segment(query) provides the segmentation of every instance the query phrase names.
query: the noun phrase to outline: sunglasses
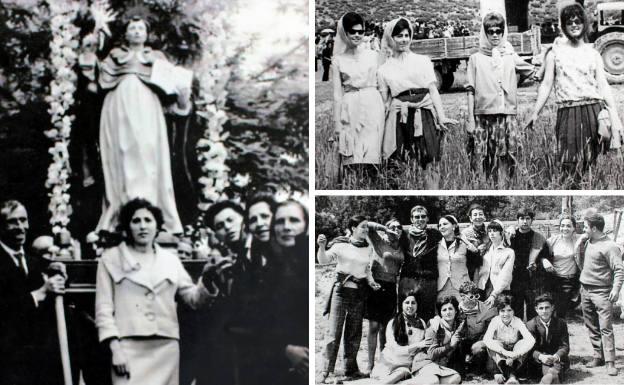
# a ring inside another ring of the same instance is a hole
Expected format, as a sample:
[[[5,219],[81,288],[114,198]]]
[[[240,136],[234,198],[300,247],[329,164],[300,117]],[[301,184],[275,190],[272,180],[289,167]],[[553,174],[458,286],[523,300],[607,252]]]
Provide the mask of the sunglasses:
[[[362,29],[351,29],[347,31],[348,34],[355,35],[364,35],[365,31]]]
[[[479,297],[479,295],[477,294],[460,294],[461,296],[467,299],[472,299],[470,300],[478,299]]]
[[[428,218],[427,215],[415,215],[411,218],[418,219],[426,219]]]
[[[578,25],[580,25],[579,26],[584,24],[583,21],[577,18],[569,20],[567,20],[566,23],[567,26]]]
[[[489,35],[499,35],[499,36],[503,35],[504,30],[499,28],[490,28],[486,30],[486,33]]]

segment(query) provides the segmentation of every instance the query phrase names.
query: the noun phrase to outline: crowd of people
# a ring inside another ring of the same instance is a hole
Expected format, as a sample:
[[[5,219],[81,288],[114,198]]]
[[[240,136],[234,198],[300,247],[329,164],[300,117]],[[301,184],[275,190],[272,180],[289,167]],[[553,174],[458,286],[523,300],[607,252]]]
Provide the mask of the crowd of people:
[[[534,212],[525,208],[518,209],[516,224],[506,227],[498,219],[486,223],[485,209],[480,204],[472,204],[468,213],[470,225],[461,231],[454,215],[441,215],[436,228],[429,225],[430,216],[426,207],[417,205],[410,212],[411,225],[403,225],[394,217],[382,225],[360,215],[351,216],[346,228],[347,236],[339,236],[328,243],[325,234],[318,235],[318,263],[336,263],[336,277],[325,310],[330,322],[324,344],[321,383],[331,383],[368,376],[384,384],[404,383],[409,384],[459,383],[468,376],[492,374],[497,383],[518,383],[518,378],[528,378],[535,383],[559,383],[565,379],[570,350],[567,320],[574,308],[581,304],[584,322],[593,350],[593,358],[586,367],[606,366],[608,375],[616,376],[613,324],[613,305],[618,299],[624,276],[620,247],[605,234],[605,219],[594,209],[586,210],[583,220],[583,234],[577,234],[576,217],[564,214],[559,219],[559,233],[548,238],[533,229]],[[361,372],[356,359],[359,348],[364,318],[369,321],[368,352],[368,369]],[[344,379],[333,372],[344,331]]]
[[[622,146],[621,123],[605,73],[601,55],[584,40],[590,27],[584,6],[571,1],[561,8],[560,17],[563,35],[558,37],[545,57],[545,64],[538,69],[520,58],[507,39],[508,31],[505,15],[493,10],[483,15],[479,39],[479,51],[469,57],[467,69],[467,149],[472,169],[502,187],[513,178],[518,154],[522,152],[522,135],[533,127],[553,89],[558,109],[554,132],[557,145],[556,158],[560,165],[561,181],[576,187],[590,166],[596,164],[598,155]],[[411,52],[410,44],[417,31],[407,18],[400,17],[386,24],[381,42],[381,53],[370,48],[365,38],[365,22],[361,15],[349,11],[338,22],[331,57],[328,50],[323,51],[324,78],[328,78],[327,70],[332,66],[335,136],[340,156],[340,169],[360,169],[373,176],[381,166],[388,167],[414,159],[425,170],[430,163],[441,160],[443,137],[450,127],[458,122],[446,117],[436,85],[437,81],[433,63],[428,57]],[[539,91],[529,118],[522,122],[518,119],[517,76],[540,81]],[[429,188],[437,188],[434,179]]]
[[[163,210],[145,199],[135,198],[125,203],[119,212],[118,241],[106,244],[97,260],[94,313],[74,307],[71,296],[66,303],[67,332],[73,377],[77,382],[81,375],[86,384],[251,384],[262,382],[278,384],[308,384],[308,210],[297,200],[275,201],[273,193],[261,192],[250,197],[241,204],[227,199],[209,207],[204,220],[205,230],[214,233],[209,242],[210,252],[195,254],[204,257],[205,264],[198,280],[192,279],[182,263],[183,248],[159,244],[156,240],[164,225]],[[28,241],[28,214],[24,205],[13,199],[0,204],[0,311],[5,315],[0,323],[0,385],[64,384],[54,310],[54,298],[65,293],[67,282],[75,278],[63,263],[44,258],[50,252],[58,254],[58,250],[33,250]]]

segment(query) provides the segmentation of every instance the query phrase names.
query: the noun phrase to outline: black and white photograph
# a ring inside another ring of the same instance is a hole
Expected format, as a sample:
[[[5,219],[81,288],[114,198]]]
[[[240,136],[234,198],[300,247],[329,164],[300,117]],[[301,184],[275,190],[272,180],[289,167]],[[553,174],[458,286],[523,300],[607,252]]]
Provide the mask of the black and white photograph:
[[[0,279],[0,385],[200,385],[309,384],[309,244],[309,75],[309,0],[0,0]]]
[[[461,195],[445,196],[363,196],[317,196],[315,219],[316,242],[315,273],[315,384],[391,384],[528,383],[615,384],[621,382],[624,323],[624,268],[622,264],[624,196]]]
[[[320,190],[600,190],[621,189],[624,184],[624,162],[622,158],[624,98],[624,70],[622,55],[624,23],[622,2],[588,0],[453,0],[428,1],[318,0],[315,4],[315,187]]]

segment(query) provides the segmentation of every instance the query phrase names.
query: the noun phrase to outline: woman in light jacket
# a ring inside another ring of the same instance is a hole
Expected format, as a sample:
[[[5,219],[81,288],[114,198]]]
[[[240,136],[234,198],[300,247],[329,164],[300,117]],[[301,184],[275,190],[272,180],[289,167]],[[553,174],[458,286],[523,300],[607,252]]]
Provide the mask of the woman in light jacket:
[[[437,297],[438,300],[447,296],[452,296],[460,301],[459,287],[465,282],[470,280],[467,264],[467,252],[470,251],[474,253],[478,252],[477,248],[467,240],[460,237],[458,222],[456,218],[452,215],[446,215],[439,219],[438,228],[443,237],[440,241],[437,252],[438,273],[437,284],[437,288],[438,292]]]
[[[484,256],[483,264],[480,268],[478,276],[478,287],[485,292],[486,299],[485,304],[491,307],[494,305],[496,296],[505,290],[509,290],[513,275],[513,269],[515,257],[514,251],[506,245],[503,234],[503,224],[499,221],[494,219],[487,227],[488,235],[492,243],[489,249]]]
[[[100,341],[108,345],[112,353],[113,384],[177,385],[179,381],[179,330],[176,299],[182,300],[194,308],[219,293],[212,283],[207,290],[201,279],[198,284],[194,284],[175,253],[162,249],[154,241],[164,222],[161,210],[144,199],[134,198],[121,208],[119,226],[125,235],[125,240],[118,246],[105,250],[99,262],[97,271],[95,315]]]

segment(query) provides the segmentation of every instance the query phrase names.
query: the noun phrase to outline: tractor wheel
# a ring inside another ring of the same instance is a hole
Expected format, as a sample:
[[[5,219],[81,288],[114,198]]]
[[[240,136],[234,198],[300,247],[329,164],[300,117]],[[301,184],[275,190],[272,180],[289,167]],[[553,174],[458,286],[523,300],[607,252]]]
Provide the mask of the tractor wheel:
[[[452,72],[448,72],[442,76],[442,88],[445,92],[446,91],[450,90],[454,82],[454,73]]]
[[[601,54],[603,61],[607,79],[611,83],[624,83],[624,33],[620,32],[612,32],[601,36],[596,40],[595,45],[596,50]]]

